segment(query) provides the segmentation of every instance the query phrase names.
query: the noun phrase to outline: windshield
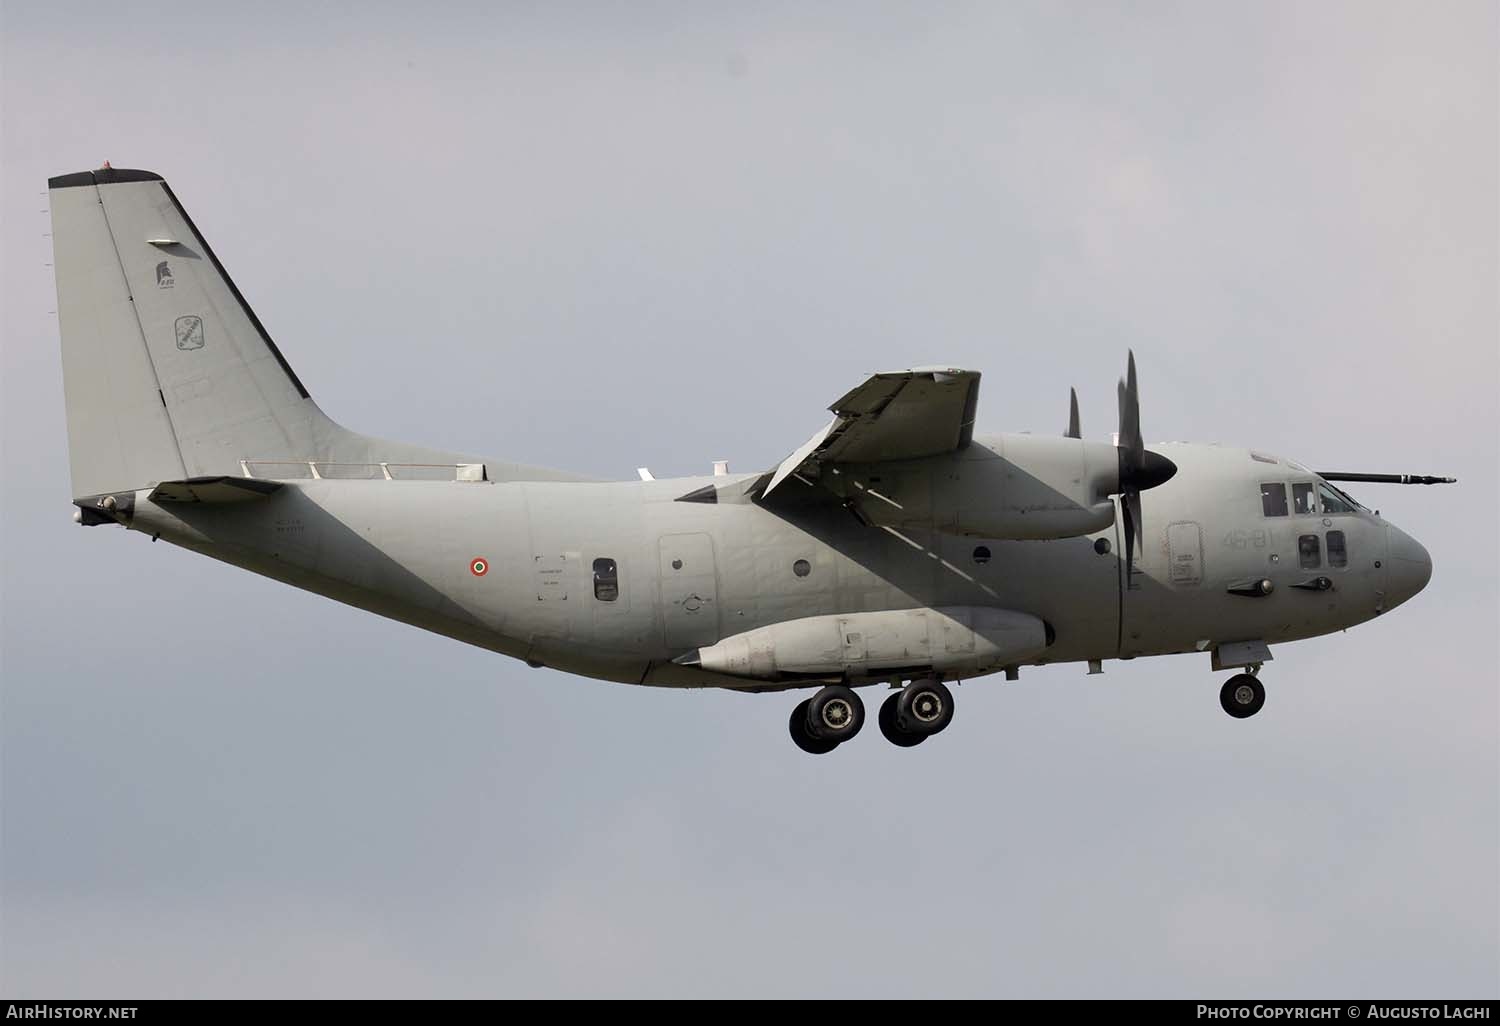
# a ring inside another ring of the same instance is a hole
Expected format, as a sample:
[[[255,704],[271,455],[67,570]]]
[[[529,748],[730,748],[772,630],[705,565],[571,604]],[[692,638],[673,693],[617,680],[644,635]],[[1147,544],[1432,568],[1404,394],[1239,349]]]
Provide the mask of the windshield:
[[[1352,513],[1358,510],[1370,511],[1342,490],[1327,481],[1320,480],[1318,486],[1319,496],[1324,513]]]

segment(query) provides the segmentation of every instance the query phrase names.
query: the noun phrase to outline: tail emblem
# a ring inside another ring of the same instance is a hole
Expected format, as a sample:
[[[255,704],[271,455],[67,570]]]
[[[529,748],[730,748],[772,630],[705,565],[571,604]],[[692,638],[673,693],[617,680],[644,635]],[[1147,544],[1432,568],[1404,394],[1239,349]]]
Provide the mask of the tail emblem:
[[[205,343],[204,327],[201,317],[192,315],[176,318],[175,325],[175,331],[177,348],[187,351],[201,349]]]
[[[162,261],[156,265],[156,284],[159,289],[173,288],[175,283],[171,270],[167,261]]]

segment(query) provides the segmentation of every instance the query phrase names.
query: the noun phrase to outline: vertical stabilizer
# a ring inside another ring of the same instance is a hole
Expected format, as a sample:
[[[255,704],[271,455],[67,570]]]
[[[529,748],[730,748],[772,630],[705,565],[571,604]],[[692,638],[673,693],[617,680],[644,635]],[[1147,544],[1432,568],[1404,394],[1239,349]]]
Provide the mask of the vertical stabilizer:
[[[381,463],[444,466],[481,464],[486,479],[577,479],[573,475],[376,439],[340,428],[319,409],[165,181],[155,172],[105,168],[49,180],[73,490],[76,498],[186,478],[248,474],[247,464],[300,468],[306,477],[311,463],[340,464],[339,476],[362,476],[360,466],[381,477]]]

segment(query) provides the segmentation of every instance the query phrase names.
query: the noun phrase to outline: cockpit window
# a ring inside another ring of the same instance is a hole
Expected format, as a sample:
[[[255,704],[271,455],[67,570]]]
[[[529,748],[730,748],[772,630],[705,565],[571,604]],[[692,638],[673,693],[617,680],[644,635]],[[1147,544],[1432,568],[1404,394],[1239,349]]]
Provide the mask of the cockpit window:
[[[1313,484],[1306,482],[1298,482],[1292,484],[1293,496],[1293,511],[1298,515],[1311,515],[1317,512],[1314,496]]]
[[[1356,512],[1352,502],[1328,484],[1319,482],[1318,491],[1323,513],[1328,514],[1342,514]]]
[[[1341,568],[1347,566],[1347,550],[1345,532],[1338,530],[1329,530],[1326,535],[1327,558],[1330,566]]]
[[[1269,517],[1279,517],[1288,515],[1287,493],[1285,484],[1279,482],[1261,483],[1261,492],[1263,507],[1263,515]]]
[[[1301,535],[1299,541],[1299,558],[1301,569],[1318,569],[1321,565],[1321,557],[1319,537],[1315,534]]]

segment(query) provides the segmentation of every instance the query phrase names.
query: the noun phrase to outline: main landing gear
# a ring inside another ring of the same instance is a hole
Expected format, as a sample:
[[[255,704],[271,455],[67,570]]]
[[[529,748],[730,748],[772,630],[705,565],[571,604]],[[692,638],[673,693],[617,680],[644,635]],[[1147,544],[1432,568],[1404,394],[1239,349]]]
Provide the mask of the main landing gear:
[[[1264,706],[1266,694],[1264,687],[1253,673],[1239,674],[1229,679],[1221,688],[1220,697],[1221,706],[1230,716],[1241,719],[1255,715]]]
[[[903,689],[890,695],[882,705],[878,718],[881,731],[888,741],[900,747],[913,747],[945,729],[951,723],[954,712],[954,700],[948,688],[936,679],[920,679],[913,681]]]
[[[954,714],[954,702],[950,690],[936,679],[918,679],[889,696],[881,705],[877,720],[882,734],[892,743],[900,747],[912,747],[947,728]],[[852,689],[843,685],[829,685],[795,707],[789,721],[789,731],[795,744],[804,751],[813,754],[825,754],[856,735],[863,724],[865,716],[863,702]]]
[[[795,744],[804,751],[813,754],[825,754],[856,735],[862,727],[865,715],[863,702],[852,689],[843,685],[831,685],[822,689],[811,698],[800,703],[794,708],[789,721],[789,730]]]

